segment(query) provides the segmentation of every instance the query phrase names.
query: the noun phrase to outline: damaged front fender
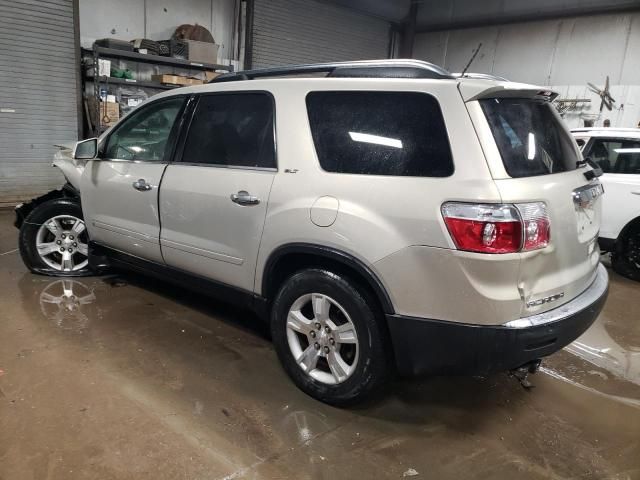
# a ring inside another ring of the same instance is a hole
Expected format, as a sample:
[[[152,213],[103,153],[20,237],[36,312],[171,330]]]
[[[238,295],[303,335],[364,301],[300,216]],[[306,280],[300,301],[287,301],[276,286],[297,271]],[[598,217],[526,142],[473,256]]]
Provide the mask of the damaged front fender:
[[[76,191],[80,192],[80,180],[86,164],[84,160],[73,159],[73,149],[66,146],[60,146],[60,150],[54,155],[52,165],[60,169],[68,182]]]
[[[63,145],[56,145],[60,149],[55,153],[52,166],[59,168],[62,172],[67,182],[61,189],[54,190],[47,193],[30,201],[20,204],[15,207],[16,218],[14,222],[15,227],[19,229],[26,218],[36,206],[50,200],[58,198],[72,198],[80,201],[80,182],[86,163],[84,160],[78,160],[73,158],[73,146]]]
[[[78,190],[74,188],[74,186],[67,182],[62,188],[55,190],[49,192],[28,202],[20,204],[15,207],[15,211],[16,217],[14,222],[14,226],[19,229],[20,229],[28,215],[39,205],[50,200],[60,198],[72,198],[80,201],[80,195]]]

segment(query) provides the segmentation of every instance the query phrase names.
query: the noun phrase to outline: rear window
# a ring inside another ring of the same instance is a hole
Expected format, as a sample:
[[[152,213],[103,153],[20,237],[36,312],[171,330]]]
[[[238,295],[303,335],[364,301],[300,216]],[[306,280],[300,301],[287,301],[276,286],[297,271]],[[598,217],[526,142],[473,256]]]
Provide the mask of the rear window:
[[[498,98],[481,100],[480,104],[489,124],[507,172],[512,177],[529,177],[562,172],[576,169],[579,158],[570,135],[561,125],[561,121],[550,102],[529,99]]]
[[[453,162],[443,117],[437,100],[428,94],[408,92],[378,92],[324,91],[308,93],[306,100],[312,135],[321,167],[326,171],[342,173],[399,176],[445,177],[453,174]]]

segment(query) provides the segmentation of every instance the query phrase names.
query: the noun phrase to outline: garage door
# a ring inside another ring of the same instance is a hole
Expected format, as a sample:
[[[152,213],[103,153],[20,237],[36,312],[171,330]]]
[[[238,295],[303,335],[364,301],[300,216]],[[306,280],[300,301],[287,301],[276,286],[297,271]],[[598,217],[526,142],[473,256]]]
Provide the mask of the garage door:
[[[388,58],[390,26],[386,21],[341,7],[312,0],[254,0],[254,11],[252,45],[252,68],[257,68],[277,65]]]
[[[63,178],[50,164],[56,149],[53,145],[74,142],[77,138],[76,59],[74,37],[73,0],[0,0],[0,205],[13,204],[47,191],[62,184]]]

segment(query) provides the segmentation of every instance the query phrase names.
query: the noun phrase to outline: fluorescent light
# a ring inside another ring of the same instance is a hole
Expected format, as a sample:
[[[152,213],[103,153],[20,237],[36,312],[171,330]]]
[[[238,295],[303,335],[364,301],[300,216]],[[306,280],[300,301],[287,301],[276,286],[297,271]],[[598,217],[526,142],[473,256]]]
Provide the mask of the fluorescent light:
[[[349,132],[350,137],[354,141],[381,145],[396,148],[402,149],[403,145],[401,140],[391,138],[368,134],[355,132]]]
[[[619,153],[640,153],[640,148],[617,148],[619,149],[614,149],[614,152]]]
[[[536,154],[535,136],[531,131],[528,135],[528,160],[532,160],[535,158]]]

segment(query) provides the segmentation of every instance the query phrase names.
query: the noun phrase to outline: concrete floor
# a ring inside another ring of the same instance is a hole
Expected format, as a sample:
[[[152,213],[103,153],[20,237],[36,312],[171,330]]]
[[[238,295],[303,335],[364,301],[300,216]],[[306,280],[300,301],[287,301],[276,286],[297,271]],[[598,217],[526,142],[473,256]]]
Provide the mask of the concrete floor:
[[[62,280],[28,274],[16,250],[17,232],[10,225],[11,215],[0,214],[0,479],[150,478],[155,479],[247,479],[492,478],[640,478],[640,285],[612,274],[610,299],[596,324],[574,344],[543,362],[544,370],[532,378],[535,388],[527,392],[505,374],[484,378],[438,378],[396,382],[385,397],[371,405],[349,410],[334,409],[306,397],[288,381],[264,332],[248,314],[176,288],[138,276]]]

